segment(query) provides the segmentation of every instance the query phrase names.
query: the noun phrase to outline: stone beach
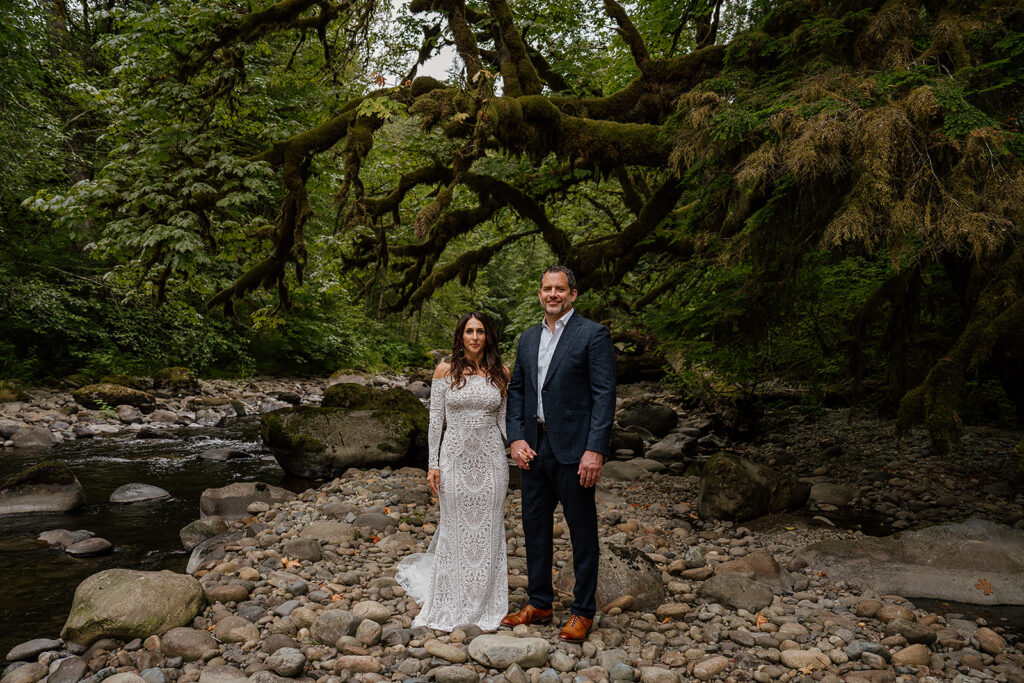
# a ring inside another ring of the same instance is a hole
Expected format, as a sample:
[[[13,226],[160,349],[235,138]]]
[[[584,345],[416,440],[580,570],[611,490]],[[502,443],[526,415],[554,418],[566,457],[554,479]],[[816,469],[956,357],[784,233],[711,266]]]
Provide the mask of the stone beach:
[[[814,543],[865,539],[855,521],[889,532],[982,517],[1004,527],[1012,541],[1024,522],[1024,497],[1004,475],[1014,471],[1015,432],[969,427],[961,450],[944,459],[931,455],[922,433],[912,432],[897,449],[889,421],[835,411],[809,416],[794,408],[768,414],[763,438],[733,443],[713,430],[714,416],[687,414],[652,386],[631,385],[620,390],[620,406],[634,422],[647,415],[661,439],[639,424],[626,436],[597,493],[602,544],[644,556],[650,572],[636,574],[634,595],[607,595],[592,633],[580,646],[555,639],[571,597],[558,595],[554,624],[488,634],[469,624],[448,633],[410,627],[418,608],[393,579],[395,564],[409,553],[425,550],[439,520],[422,471],[411,467],[357,468],[302,494],[250,500],[238,514],[213,514],[181,535],[186,547],[193,546],[192,575],[132,571],[93,583],[133,582],[138,596],[114,618],[100,596],[76,595],[72,628],[22,643],[7,654],[2,683],[58,682],[187,683],[314,681],[321,683],[398,680],[547,682],[810,681],[1024,681],[1024,643],[1019,632],[998,622],[920,609],[909,596],[879,593],[808,562],[802,551]],[[239,382],[201,382],[198,395],[161,398],[149,414],[81,408],[67,416],[61,392],[34,395],[31,405],[2,404],[8,441],[12,422],[45,430],[57,439],[83,438],[83,426],[139,431],[165,424],[213,424],[228,415],[319,402],[327,383],[311,380],[270,386]],[[800,509],[733,522],[701,515],[699,464],[722,448],[808,485],[810,499]],[[506,497],[506,525],[511,607],[525,603],[526,567],[517,490]],[[556,521],[555,563],[564,569],[571,557],[567,529]],[[979,598],[1010,590],[992,575],[977,576]],[[88,540],[83,532],[49,533],[49,541],[67,544]],[[406,384],[400,378],[379,378],[372,383]],[[662,407],[656,412],[639,409],[652,400]],[[617,580],[614,591],[629,590],[629,582]]]

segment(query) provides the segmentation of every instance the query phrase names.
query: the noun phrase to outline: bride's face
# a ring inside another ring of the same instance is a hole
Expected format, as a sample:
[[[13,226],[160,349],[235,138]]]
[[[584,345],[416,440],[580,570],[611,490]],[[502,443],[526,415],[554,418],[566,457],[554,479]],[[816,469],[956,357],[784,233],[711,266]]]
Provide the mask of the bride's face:
[[[467,356],[476,356],[482,353],[486,340],[486,333],[482,322],[474,318],[470,318],[467,322],[462,335],[463,343]]]

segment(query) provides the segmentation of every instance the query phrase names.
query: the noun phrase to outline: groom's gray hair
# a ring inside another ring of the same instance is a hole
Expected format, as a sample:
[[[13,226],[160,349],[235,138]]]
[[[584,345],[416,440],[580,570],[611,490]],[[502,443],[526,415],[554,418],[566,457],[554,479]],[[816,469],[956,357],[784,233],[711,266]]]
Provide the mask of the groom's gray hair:
[[[566,274],[569,291],[576,290],[576,278],[572,270],[563,265],[557,264],[548,267],[541,276],[541,283],[544,276],[550,273],[562,273]]]

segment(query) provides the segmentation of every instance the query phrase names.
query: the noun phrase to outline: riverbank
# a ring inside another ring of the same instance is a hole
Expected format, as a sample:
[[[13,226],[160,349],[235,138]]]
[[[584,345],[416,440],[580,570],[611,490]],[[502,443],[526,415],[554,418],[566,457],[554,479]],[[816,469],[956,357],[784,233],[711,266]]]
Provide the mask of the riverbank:
[[[769,414],[766,434],[752,443],[725,443],[724,447],[813,483],[810,507],[794,514],[765,517],[741,524],[702,519],[696,505],[701,478],[679,474],[656,459],[633,459],[629,467],[609,468],[598,499],[602,540],[635,548],[652,561],[666,588],[662,602],[639,611],[624,603],[601,615],[592,634],[582,646],[562,644],[555,637],[568,600],[561,596],[554,626],[520,629],[515,635],[544,642],[542,662],[534,650],[517,664],[495,667],[498,644],[469,627],[447,634],[409,628],[418,608],[393,581],[394,566],[405,554],[426,548],[439,520],[421,470],[357,469],[281,504],[254,504],[250,516],[231,525],[244,535],[220,547],[223,553],[196,574],[212,602],[184,631],[136,642],[101,641],[85,651],[54,640],[28,657],[44,668],[12,670],[6,683],[32,683],[48,673],[51,681],[66,662],[83,661],[81,675],[94,683],[115,672],[144,674],[147,683],[211,683],[249,676],[255,683],[273,683],[281,678],[316,681],[377,681],[416,678],[437,680],[582,681],[777,680],[1024,680],[1021,624],[954,612],[892,594],[876,594],[837,579],[819,567],[802,564],[798,551],[810,543],[831,539],[861,541],[867,533],[919,527],[980,516],[1011,526],[1024,527],[1024,497],[1014,485],[1016,432],[983,428],[967,429],[962,449],[947,458],[931,455],[923,432],[913,432],[897,450],[888,421],[831,410],[812,416],[795,409]],[[506,498],[510,599],[513,607],[525,601],[525,563],[517,491]],[[750,564],[745,571],[770,589],[761,608],[739,607],[739,597],[707,588],[730,563]],[[235,391],[255,411],[291,388],[302,402],[315,402],[325,383],[304,386],[208,387],[215,392]],[[670,404],[650,386],[624,390],[620,408],[655,398]],[[556,526],[556,563],[563,565],[571,557],[563,524]],[[325,631],[325,622],[351,625],[344,634]],[[188,412],[188,397],[164,405]],[[182,638],[201,644],[180,655]],[[690,424],[707,422],[706,416],[684,415]]]

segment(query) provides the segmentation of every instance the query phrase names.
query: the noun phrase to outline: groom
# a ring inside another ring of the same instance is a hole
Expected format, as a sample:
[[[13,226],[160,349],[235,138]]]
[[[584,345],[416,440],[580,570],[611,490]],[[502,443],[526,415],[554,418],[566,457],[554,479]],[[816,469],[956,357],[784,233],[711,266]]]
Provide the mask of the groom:
[[[551,622],[552,614],[553,513],[560,501],[572,541],[575,584],[570,618],[557,637],[565,641],[580,642],[586,638],[594,619],[599,552],[595,489],[609,445],[615,406],[614,352],[608,328],[574,313],[573,303],[577,297],[575,275],[565,266],[551,266],[543,273],[539,295],[544,311],[544,321],[522,333],[507,398],[507,433],[512,457],[522,471],[522,515],[527,554],[529,603],[520,611],[508,614],[501,623],[510,627],[522,624]]]

